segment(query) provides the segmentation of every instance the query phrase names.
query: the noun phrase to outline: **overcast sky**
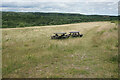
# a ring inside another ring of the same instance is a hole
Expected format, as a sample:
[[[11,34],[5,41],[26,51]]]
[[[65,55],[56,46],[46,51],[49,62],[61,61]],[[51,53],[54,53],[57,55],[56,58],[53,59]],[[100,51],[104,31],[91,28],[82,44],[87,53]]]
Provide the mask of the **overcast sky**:
[[[1,10],[4,11],[8,11],[23,12],[51,12],[66,13],[78,13],[90,15],[96,14],[101,15],[118,15],[118,1],[120,0],[3,0],[2,3],[2,5],[0,7],[0,12]]]

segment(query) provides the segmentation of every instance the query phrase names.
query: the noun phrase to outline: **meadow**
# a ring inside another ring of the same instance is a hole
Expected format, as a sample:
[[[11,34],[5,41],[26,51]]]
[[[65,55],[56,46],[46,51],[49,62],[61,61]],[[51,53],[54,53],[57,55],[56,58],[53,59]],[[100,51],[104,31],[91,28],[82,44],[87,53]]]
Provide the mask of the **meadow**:
[[[3,78],[117,78],[118,76],[118,30],[117,25],[116,23],[107,21],[108,22],[94,22],[78,23],[61,25],[43,26],[39,26],[20,28],[10,28],[2,29],[2,37],[3,35],[2,42],[2,62],[3,60],[2,68]],[[50,37],[54,32],[69,32],[71,31],[80,31],[84,36],[80,38],[72,38],[60,40],[51,40]]]

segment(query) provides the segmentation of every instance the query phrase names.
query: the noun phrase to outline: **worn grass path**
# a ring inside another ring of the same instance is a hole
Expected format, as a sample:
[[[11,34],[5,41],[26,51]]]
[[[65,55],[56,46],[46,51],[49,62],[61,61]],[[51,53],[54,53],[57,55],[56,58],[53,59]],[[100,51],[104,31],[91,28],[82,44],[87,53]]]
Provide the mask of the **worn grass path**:
[[[118,77],[118,64],[117,60],[118,60],[117,56],[118,50],[118,44],[117,27],[118,26],[113,23],[107,22],[93,22],[89,23],[81,23],[65,25],[57,26],[53,26],[37,28],[13,29],[4,29],[3,32],[3,77],[30,78],[59,78],[105,78]],[[50,37],[52,33],[56,32],[60,32],[60,31],[64,32],[75,31],[80,31],[85,35],[81,38],[71,38],[63,40],[51,40]]]

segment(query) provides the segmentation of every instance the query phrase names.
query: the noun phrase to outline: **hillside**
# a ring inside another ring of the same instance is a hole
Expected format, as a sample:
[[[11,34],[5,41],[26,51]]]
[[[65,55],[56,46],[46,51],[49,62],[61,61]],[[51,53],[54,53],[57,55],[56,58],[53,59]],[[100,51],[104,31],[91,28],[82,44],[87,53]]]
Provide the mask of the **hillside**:
[[[89,15],[77,14],[61,13],[48,13],[32,12],[2,12],[2,26],[0,26],[0,27],[5,28],[9,28],[24,27],[38,26],[53,25],[69,24],[74,23],[86,22],[101,21],[110,21],[117,20],[117,17],[115,16],[106,16],[102,15],[104,16],[100,15]]]
[[[2,36],[3,34],[2,42],[3,40],[2,47],[3,47],[2,52],[2,56],[3,62],[2,66],[3,78],[118,78],[118,29],[116,24],[115,23],[107,22],[88,22],[86,23],[69,24],[63,25],[42,26],[41,26],[22,28],[8,28],[2,29]],[[54,32],[69,32],[71,31],[80,31],[80,32],[85,35],[81,38],[72,38],[61,40],[51,40],[50,37]]]

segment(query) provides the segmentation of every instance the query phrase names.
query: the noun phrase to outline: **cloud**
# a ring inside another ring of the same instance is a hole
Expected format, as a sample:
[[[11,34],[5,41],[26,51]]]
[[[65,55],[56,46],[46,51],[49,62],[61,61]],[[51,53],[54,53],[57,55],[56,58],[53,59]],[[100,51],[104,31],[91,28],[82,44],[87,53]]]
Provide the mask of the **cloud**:
[[[118,2],[120,0],[4,0],[1,2]]]
[[[38,0],[33,1],[35,2],[31,1],[33,2],[29,1],[31,2],[25,2],[25,0],[24,1],[22,0],[16,1],[18,0],[9,0],[9,2],[5,1],[7,2],[4,1],[2,6],[1,6],[3,11],[10,11],[25,12],[53,12],[68,13],[77,13],[92,14],[98,14],[113,15],[117,15],[118,9],[117,2],[84,2],[86,1],[82,2],[37,2]],[[47,1],[49,0],[45,0]],[[54,1],[56,0],[52,0]],[[86,0],[88,1],[90,0]],[[20,1],[22,2],[19,2]]]

